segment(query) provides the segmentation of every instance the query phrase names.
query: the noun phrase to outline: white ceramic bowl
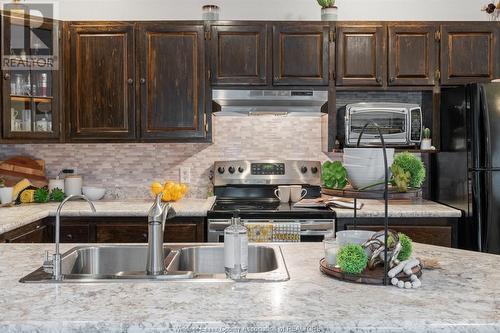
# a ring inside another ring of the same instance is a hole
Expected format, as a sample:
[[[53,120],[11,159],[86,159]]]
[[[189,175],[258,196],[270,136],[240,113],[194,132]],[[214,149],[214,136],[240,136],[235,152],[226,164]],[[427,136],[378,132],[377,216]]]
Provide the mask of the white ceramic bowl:
[[[372,231],[360,230],[345,230],[336,232],[336,237],[338,248],[340,248],[348,244],[357,244],[361,245],[365,242],[376,233]]]
[[[83,186],[82,189],[82,193],[90,199],[90,200],[95,201],[102,199],[104,197],[106,190],[105,188],[96,187],[90,186]]]

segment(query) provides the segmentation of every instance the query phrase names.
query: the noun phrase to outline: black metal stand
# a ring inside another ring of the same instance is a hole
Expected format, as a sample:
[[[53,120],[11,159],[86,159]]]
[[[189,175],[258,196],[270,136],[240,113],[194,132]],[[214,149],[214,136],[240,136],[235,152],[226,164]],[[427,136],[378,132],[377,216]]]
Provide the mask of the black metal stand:
[[[385,182],[383,194],[384,203],[385,207],[384,230],[384,243],[385,247],[384,252],[384,276],[383,281],[386,286],[388,283],[387,279],[388,267],[388,259],[387,247],[388,235],[388,226],[389,222],[388,217],[388,195],[389,169],[387,159],[387,154],[385,142],[380,128],[378,124],[374,122],[368,122],[363,127],[358,138],[356,147],[360,147],[361,140],[362,136],[365,131],[367,127],[371,125],[376,128],[379,134],[384,156],[385,178]],[[357,198],[354,198],[354,229],[357,229]],[[369,147],[370,145],[364,145]]]

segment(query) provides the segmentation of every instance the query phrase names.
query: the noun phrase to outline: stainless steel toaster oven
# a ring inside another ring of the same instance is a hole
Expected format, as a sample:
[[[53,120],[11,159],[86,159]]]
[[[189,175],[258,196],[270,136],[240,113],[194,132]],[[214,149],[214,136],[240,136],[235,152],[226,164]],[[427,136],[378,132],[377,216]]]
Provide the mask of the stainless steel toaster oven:
[[[422,138],[422,113],[421,108],[418,104],[395,103],[357,103],[346,105],[345,112],[345,142],[346,146],[356,146],[362,128],[368,123],[373,122],[377,124],[380,128],[386,144],[394,146],[400,146],[419,145]],[[381,144],[379,132],[375,127],[369,125],[365,130],[361,139],[361,143],[373,145]]]

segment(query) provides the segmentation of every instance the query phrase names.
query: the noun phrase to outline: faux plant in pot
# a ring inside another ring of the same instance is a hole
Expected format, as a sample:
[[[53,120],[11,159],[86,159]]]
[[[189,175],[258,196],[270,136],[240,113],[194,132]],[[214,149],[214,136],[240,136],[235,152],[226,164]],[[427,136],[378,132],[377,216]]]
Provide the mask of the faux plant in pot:
[[[13,191],[13,187],[7,187],[6,188],[4,179],[0,178],[0,201],[2,205],[6,204],[10,204],[12,201]]]
[[[336,21],[337,19],[337,15],[338,9],[335,5],[335,0],[317,0],[318,4],[322,7],[321,10],[321,20],[324,21]]]
[[[420,150],[431,150],[432,148],[431,132],[429,128],[425,128],[423,131],[423,137],[420,148],[422,149]]]

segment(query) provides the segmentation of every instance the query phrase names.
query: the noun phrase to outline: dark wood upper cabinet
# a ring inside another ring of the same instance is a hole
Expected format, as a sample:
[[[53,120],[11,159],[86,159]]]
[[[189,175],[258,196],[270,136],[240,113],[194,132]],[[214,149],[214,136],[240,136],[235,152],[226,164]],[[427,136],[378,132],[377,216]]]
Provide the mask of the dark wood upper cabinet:
[[[211,27],[210,53],[211,63],[211,83],[214,85],[266,85],[268,82],[269,53],[268,48],[268,28],[267,24],[261,24],[259,25],[235,25],[231,26],[217,25]]]
[[[339,25],[337,28],[337,51],[336,84],[342,86],[383,86],[386,81],[386,48],[385,27],[382,25]]]
[[[59,86],[62,62],[58,55],[60,51],[58,40],[61,23],[55,20],[31,17],[27,20],[5,14],[2,18],[2,51],[4,52],[2,60],[2,100],[0,113],[3,120],[2,126],[3,138],[8,142],[24,142],[59,141],[61,132],[60,97],[60,86]]]
[[[330,26],[326,24],[299,24],[278,24],[273,27],[273,85],[328,85],[329,79],[329,38]]]
[[[202,139],[206,137],[205,95],[206,83],[204,26],[201,24],[197,25],[172,23],[143,23],[138,25],[138,47],[141,106],[141,135],[143,139]]]
[[[388,31],[388,81],[389,85],[434,85],[437,67],[438,51],[438,42],[439,26],[427,25],[406,25],[399,25],[389,26]]]
[[[462,84],[472,82],[487,82],[499,75],[500,66],[499,33],[498,24],[485,22],[481,24],[473,23],[467,23],[442,26],[441,47],[441,84]]]
[[[134,32],[133,25],[124,24],[116,25],[82,25],[74,24],[69,27],[69,63],[70,67],[67,79],[69,86],[69,98],[68,103],[70,130],[69,135],[72,140],[89,139],[133,139],[135,135],[135,120],[134,99],[135,95],[134,82]]]

